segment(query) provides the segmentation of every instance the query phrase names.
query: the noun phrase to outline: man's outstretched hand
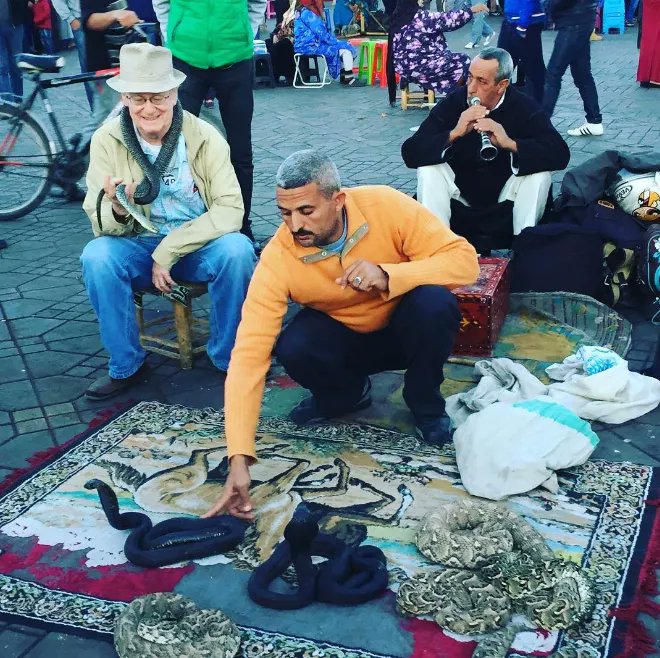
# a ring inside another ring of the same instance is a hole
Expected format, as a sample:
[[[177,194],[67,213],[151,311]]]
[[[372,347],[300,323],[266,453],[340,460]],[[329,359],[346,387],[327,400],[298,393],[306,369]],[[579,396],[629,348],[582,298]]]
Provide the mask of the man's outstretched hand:
[[[222,493],[213,506],[202,518],[208,518],[225,513],[247,521],[254,520],[253,505],[249,495],[249,490],[251,482],[248,463],[248,458],[243,455],[236,455],[231,458],[229,475]]]

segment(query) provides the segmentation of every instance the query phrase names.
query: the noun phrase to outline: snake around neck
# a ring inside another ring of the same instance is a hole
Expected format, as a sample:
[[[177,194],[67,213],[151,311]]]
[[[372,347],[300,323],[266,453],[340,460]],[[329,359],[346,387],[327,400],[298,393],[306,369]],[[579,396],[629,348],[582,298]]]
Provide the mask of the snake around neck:
[[[177,102],[173,110],[172,124],[163,138],[160,151],[154,163],[149,161],[140,144],[128,107],[123,108],[120,115],[120,129],[126,146],[130,154],[138,164],[145,176],[137,186],[132,199],[127,198],[125,183],[118,185],[116,189],[116,196],[126,211],[146,229],[156,231],[138,206],[151,204],[159,195],[161,177],[169,165],[176,151],[183,124],[183,112],[180,102]],[[101,210],[101,204],[106,192],[101,188],[97,200],[97,217],[102,229]]]
[[[176,150],[183,123],[183,111],[178,101],[173,110],[173,117],[171,126],[163,138],[160,151],[154,163],[149,161],[140,144],[133,121],[130,116],[128,107],[123,108],[120,115],[120,125],[122,136],[131,155],[139,165],[144,174],[143,180],[137,185],[133,198],[134,202],[139,205],[146,205],[152,203],[158,196],[160,189],[160,178],[170,163]],[[126,188],[122,183],[118,188]]]

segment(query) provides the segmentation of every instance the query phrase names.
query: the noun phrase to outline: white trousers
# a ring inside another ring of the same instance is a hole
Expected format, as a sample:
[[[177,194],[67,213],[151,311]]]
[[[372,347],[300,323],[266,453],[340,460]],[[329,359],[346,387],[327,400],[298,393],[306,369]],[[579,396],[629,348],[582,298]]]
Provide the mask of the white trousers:
[[[551,176],[548,171],[524,176],[511,176],[501,190],[498,201],[513,200],[513,232],[516,236],[526,227],[535,226],[543,215],[551,185]],[[468,207],[468,202],[464,199],[455,183],[455,175],[448,163],[421,167],[417,169],[417,200],[430,210],[446,225],[450,226],[451,209],[450,202],[453,197]]]
[[[342,69],[348,72],[352,72],[354,64],[354,59],[353,55],[351,51],[346,49],[340,49],[339,54],[342,60]]]

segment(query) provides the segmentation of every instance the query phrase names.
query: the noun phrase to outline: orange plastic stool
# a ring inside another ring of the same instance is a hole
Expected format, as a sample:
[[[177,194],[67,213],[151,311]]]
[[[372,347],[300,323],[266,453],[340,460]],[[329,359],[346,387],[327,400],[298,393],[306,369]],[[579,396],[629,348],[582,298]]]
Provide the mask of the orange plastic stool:
[[[387,71],[386,73],[387,61],[388,45],[387,41],[377,41],[374,48],[373,61],[370,84],[374,86],[376,78],[378,76],[381,88],[387,86]]]

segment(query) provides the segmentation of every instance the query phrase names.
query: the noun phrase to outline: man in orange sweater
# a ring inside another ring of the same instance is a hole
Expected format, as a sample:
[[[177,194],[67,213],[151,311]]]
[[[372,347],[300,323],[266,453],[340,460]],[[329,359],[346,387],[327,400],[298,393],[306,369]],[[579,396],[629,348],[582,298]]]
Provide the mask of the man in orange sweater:
[[[313,394],[291,411],[290,420],[301,425],[320,423],[370,405],[370,374],[392,369],[406,369],[403,396],[414,416],[419,436],[426,442],[439,445],[450,439],[444,400],[438,391],[443,379],[443,366],[453,346],[460,319],[457,301],[448,289],[475,282],[479,269],[475,249],[463,238],[456,235],[417,201],[387,186],[370,186],[341,189],[338,171],[330,158],[316,151],[300,151],[288,157],[278,169],[276,197],[284,222],[264,250],[250,285],[228,370],[225,391],[225,417],[230,473],[223,493],[206,517],[225,512],[247,519],[254,518],[249,493],[249,465],[256,459],[255,436],[265,381],[273,351],[290,376]],[[280,335],[289,299],[304,307]]]

